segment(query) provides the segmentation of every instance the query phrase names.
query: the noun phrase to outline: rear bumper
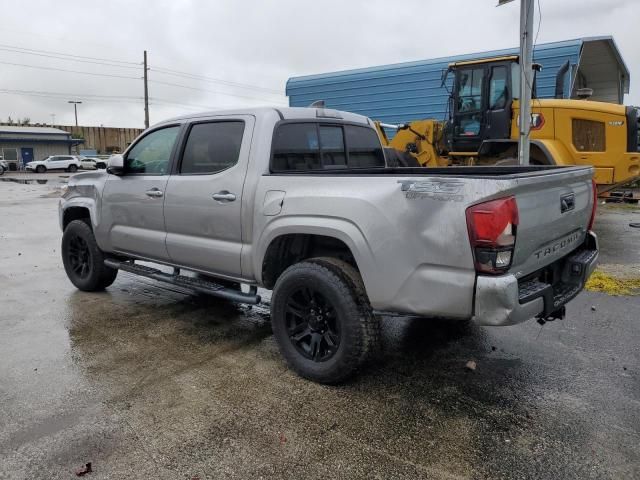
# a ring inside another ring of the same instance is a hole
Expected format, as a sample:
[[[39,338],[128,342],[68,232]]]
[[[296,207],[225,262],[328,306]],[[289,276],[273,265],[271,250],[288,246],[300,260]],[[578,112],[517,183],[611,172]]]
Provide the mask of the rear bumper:
[[[583,289],[585,283],[597,265],[598,251],[597,236],[592,232],[588,232],[586,241],[581,247],[559,261],[562,269],[562,279],[554,284],[545,283],[536,279],[521,281],[511,274],[496,277],[486,276],[477,276],[473,321],[480,325],[502,326],[516,324],[538,316],[548,316],[560,309]]]

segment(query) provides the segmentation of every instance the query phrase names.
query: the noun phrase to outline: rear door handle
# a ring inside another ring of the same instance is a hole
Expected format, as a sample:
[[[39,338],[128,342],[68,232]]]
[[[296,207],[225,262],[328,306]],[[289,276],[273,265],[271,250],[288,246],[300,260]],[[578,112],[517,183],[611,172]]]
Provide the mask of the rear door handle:
[[[226,202],[231,202],[236,200],[236,196],[232,193],[225,190],[219,192],[218,193],[212,194],[212,198],[217,201],[221,203]]]
[[[154,188],[145,192],[147,196],[155,198],[158,198],[163,196],[163,191],[160,190],[156,188]]]

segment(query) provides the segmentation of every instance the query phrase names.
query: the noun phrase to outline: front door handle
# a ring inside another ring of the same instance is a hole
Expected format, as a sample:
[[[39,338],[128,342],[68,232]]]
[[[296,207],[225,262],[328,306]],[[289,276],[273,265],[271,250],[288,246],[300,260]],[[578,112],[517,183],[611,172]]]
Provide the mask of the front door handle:
[[[236,195],[232,193],[225,190],[219,192],[218,193],[212,194],[212,198],[217,201],[222,203],[223,202],[231,202],[236,200]]]
[[[147,196],[155,198],[158,198],[163,196],[163,191],[160,190],[156,188],[154,188],[145,192]]]

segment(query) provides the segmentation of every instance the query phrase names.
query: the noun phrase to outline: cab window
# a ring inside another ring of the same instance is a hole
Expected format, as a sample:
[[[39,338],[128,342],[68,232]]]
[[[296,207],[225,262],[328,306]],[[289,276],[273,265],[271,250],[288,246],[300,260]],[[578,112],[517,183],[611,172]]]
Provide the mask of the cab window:
[[[371,128],[351,125],[346,125],[345,128],[348,151],[348,164],[350,168],[360,168],[385,167],[385,158],[377,132]]]
[[[341,126],[322,125],[319,127],[320,139],[320,143],[322,151],[322,164],[323,168],[343,168],[347,166],[347,161],[345,149],[343,130]]]
[[[172,151],[179,131],[180,126],[173,126],[153,131],[138,141],[127,154],[125,162],[125,173],[130,174],[167,175]]]
[[[377,133],[372,128],[347,124],[341,125],[306,122],[304,123],[288,123],[279,126],[274,134],[273,147],[273,154],[271,167],[273,171],[297,171],[329,169],[385,167],[385,161],[384,154]]]
[[[475,68],[477,69],[465,69],[459,71],[458,82],[457,86],[458,92],[458,112],[464,112],[479,111],[482,107],[482,92],[484,80],[484,69]]]
[[[273,154],[272,167],[275,171],[308,170],[316,170],[321,168],[320,155],[320,148],[318,136],[317,123],[295,123],[285,124],[278,127],[274,135],[273,144]]]
[[[489,89],[489,102],[491,110],[498,110],[503,109],[506,107],[508,95],[507,82],[507,70],[505,66],[499,66],[497,67],[493,67],[491,77]]]
[[[180,174],[213,174],[234,166],[238,161],[244,130],[244,121],[220,121],[218,122],[194,124],[189,133],[184,152],[180,169]]]

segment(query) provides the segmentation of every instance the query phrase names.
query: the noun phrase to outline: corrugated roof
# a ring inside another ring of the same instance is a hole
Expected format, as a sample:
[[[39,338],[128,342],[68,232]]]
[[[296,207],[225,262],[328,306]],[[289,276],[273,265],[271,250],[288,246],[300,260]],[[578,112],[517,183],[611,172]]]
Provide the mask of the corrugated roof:
[[[49,135],[56,134],[69,136],[70,133],[56,128],[48,127],[22,126],[0,126],[0,133],[25,134],[40,134]]]
[[[427,118],[445,119],[447,114],[447,102],[453,77],[449,75],[447,88],[441,86],[442,73],[451,62],[498,56],[518,54],[518,48],[499,50],[358,69],[290,78],[285,89],[291,106],[307,106],[317,100],[324,100],[328,108],[350,111],[389,123],[398,123]],[[575,39],[537,45],[534,52],[534,62],[542,64],[543,70],[537,74],[537,92],[539,98],[553,98],[555,93],[555,79],[557,71],[567,60],[573,65],[578,65],[583,44],[590,39]]]

